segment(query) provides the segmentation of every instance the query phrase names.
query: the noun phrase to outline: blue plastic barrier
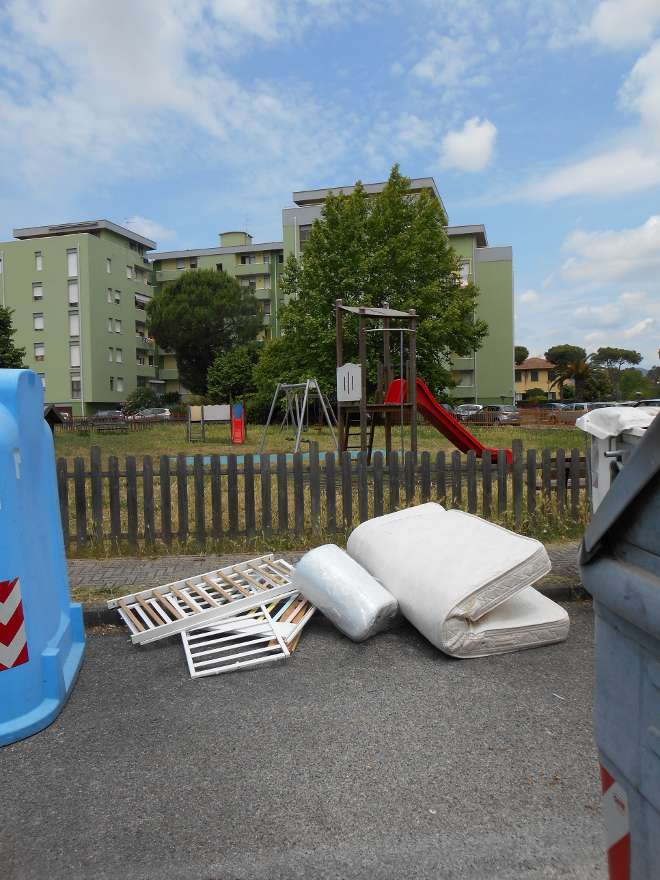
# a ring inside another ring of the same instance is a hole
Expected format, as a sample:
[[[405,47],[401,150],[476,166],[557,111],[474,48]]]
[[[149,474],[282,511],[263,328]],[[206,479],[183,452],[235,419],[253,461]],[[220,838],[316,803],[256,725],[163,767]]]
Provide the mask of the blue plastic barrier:
[[[50,724],[61,710],[74,684],[84,653],[84,631],[81,606],[70,602],[56,479],[54,448],[51,432],[43,417],[43,393],[40,379],[30,370],[4,370],[0,371],[0,745],[5,745],[35,733]]]

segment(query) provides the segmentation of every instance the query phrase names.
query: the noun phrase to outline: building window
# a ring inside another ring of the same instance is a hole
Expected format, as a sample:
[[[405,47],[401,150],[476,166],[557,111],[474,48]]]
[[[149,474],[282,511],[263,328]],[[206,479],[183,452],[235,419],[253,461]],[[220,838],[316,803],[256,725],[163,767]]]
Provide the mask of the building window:
[[[41,381],[42,387],[45,391],[46,387],[46,374],[44,373],[38,373],[38,375]]]
[[[178,258],[176,262],[176,269],[179,270],[183,270],[185,267],[185,263],[183,258]]]
[[[34,300],[43,300],[43,287],[41,282],[32,284],[32,294]]]
[[[68,277],[77,277],[79,273],[78,272],[78,253],[77,249],[67,249],[67,267]]]
[[[124,391],[124,387],[123,378],[121,377],[117,377],[116,382],[116,391],[118,392],[122,392]]]
[[[70,366],[73,368],[80,367],[80,344],[70,344]]]
[[[149,301],[149,298],[139,294],[134,294],[134,304],[136,309],[144,311],[146,308]]]
[[[45,343],[41,342],[35,342],[34,345],[34,357],[35,361],[43,361],[45,357]]]
[[[114,351],[113,347],[109,347],[108,350],[108,360],[109,362],[113,362],[114,358]]]
[[[266,275],[268,276],[264,276],[263,283],[263,288],[267,290],[271,290],[271,279],[270,275]]]
[[[270,318],[271,312],[271,304],[270,300],[267,300],[263,302],[263,312],[264,318]]]
[[[114,303],[118,306],[121,302],[121,291],[115,289],[114,294]]]
[[[517,382],[521,382],[522,380],[522,371],[520,370],[515,370],[515,381]]]
[[[458,375],[458,387],[470,387],[474,385],[474,375],[472,371],[460,371]]]
[[[278,256],[278,263],[283,263],[284,258],[282,253],[279,253]]]
[[[264,253],[263,256],[263,263],[267,265],[270,264],[271,256],[269,253]]]
[[[75,337],[79,336],[80,332],[79,313],[76,311],[72,312],[69,312],[69,335]]]
[[[197,257],[191,257],[189,261],[189,265],[191,269],[195,269],[198,268],[198,261]]]
[[[136,361],[137,365],[144,366],[145,362],[144,354],[141,350],[136,350]]]
[[[115,333],[121,333],[122,331],[122,324],[120,319],[115,319],[114,324]]]
[[[459,265],[459,283],[461,287],[467,286],[469,282],[470,266],[469,261],[461,261]]]
[[[81,383],[80,376],[76,374],[71,374],[71,399],[76,400],[81,399]]]
[[[112,270],[111,258],[106,258],[106,271],[109,275],[110,274]]]
[[[256,256],[253,254],[241,255],[241,264],[245,265],[246,264],[254,264],[256,261]]]
[[[44,330],[44,317],[43,313],[33,313],[33,329],[39,331]]]
[[[107,302],[112,304],[113,300],[113,292],[112,288],[108,288],[107,291]]]
[[[531,370],[530,373],[530,381],[535,382],[539,381],[539,371],[537,370]]]
[[[303,251],[310,237],[311,231],[311,224],[307,224],[299,226],[299,243],[301,251]]]
[[[129,279],[133,279],[133,267],[127,264],[126,269],[126,277]]]
[[[550,382],[554,382],[556,378],[556,371],[554,370],[549,370],[548,373],[548,381]]]
[[[0,274],[4,273],[3,272],[3,258],[0,254]]]
[[[221,263],[217,263],[216,266],[216,271],[220,272],[223,271],[223,264]]]
[[[42,271],[43,267],[43,255],[41,251],[36,251],[34,255],[35,257],[35,271]]]
[[[115,361],[118,363],[123,363],[123,349],[119,348],[117,348],[115,354]]]
[[[113,320],[110,316],[107,320],[107,326],[108,332],[113,332]]]
[[[79,286],[77,280],[68,280],[68,297],[69,305],[78,305],[79,301]]]
[[[111,391],[114,391],[114,377],[110,376],[112,377],[109,377],[109,386]]]

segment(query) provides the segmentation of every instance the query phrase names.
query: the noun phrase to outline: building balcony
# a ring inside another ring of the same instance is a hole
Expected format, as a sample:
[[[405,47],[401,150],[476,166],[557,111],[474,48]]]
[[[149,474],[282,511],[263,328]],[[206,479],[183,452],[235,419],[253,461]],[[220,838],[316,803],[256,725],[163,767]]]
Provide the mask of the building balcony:
[[[165,282],[177,280],[188,268],[178,270],[177,269],[159,270],[155,270],[155,283],[157,284]]]
[[[158,372],[158,377],[163,380],[170,381],[178,380],[179,377],[178,370],[174,368],[160,368]]]
[[[239,263],[229,269],[231,270],[236,277],[241,277],[259,275],[269,275],[271,270],[271,264],[258,263],[246,264],[241,264]]]

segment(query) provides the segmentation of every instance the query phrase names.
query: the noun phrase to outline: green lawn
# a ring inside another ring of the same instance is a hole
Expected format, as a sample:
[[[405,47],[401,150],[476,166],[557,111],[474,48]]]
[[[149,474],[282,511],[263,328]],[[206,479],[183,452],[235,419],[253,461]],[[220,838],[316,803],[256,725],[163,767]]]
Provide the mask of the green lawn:
[[[92,445],[100,446],[104,460],[110,454],[122,458],[127,455],[168,455],[205,453],[254,453],[259,451],[263,428],[260,424],[248,426],[246,443],[239,446],[230,444],[228,425],[207,426],[205,442],[187,442],[185,424],[155,424],[142,430],[114,434],[92,433],[84,435],[56,430],[55,439],[56,454],[72,461],[75,456],[88,457]],[[565,426],[549,427],[488,427],[475,425],[468,428],[484,444],[500,448],[509,448],[513,439],[520,438],[525,448],[585,448],[586,435],[577,428]],[[442,450],[452,451],[454,447],[444,436],[430,426],[420,425],[418,429],[418,445],[420,451],[436,452]],[[271,452],[292,452],[294,444],[293,430],[287,429],[280,431],[278,427],[271,427],[263,450]],[[334,449],[329,430],[313,428],[304,435],[304,439],[318,442],[321,450]],[[376,430],[374,449],[384,449],[384,432],[382,428]],[[397,449],[398,433],[394,432],[393,447]],[[301,449],[305,452],[308,447],[305,443]],[[408,443],[408,429],[404,439]]]

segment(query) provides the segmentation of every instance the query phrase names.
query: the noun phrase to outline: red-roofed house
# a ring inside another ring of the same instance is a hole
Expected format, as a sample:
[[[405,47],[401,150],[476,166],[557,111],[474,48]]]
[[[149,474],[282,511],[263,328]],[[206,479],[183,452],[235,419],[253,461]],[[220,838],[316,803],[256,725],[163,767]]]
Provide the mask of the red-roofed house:
[[[546,394],[548,400],[559,400],[559,391],[558,386],[551,387],[556,375],[556,365],[542,357],[528,357],[524,362],[515,365],[515,394],[516,400],[522,400],[528,391],[535,388],[541,388]]]

